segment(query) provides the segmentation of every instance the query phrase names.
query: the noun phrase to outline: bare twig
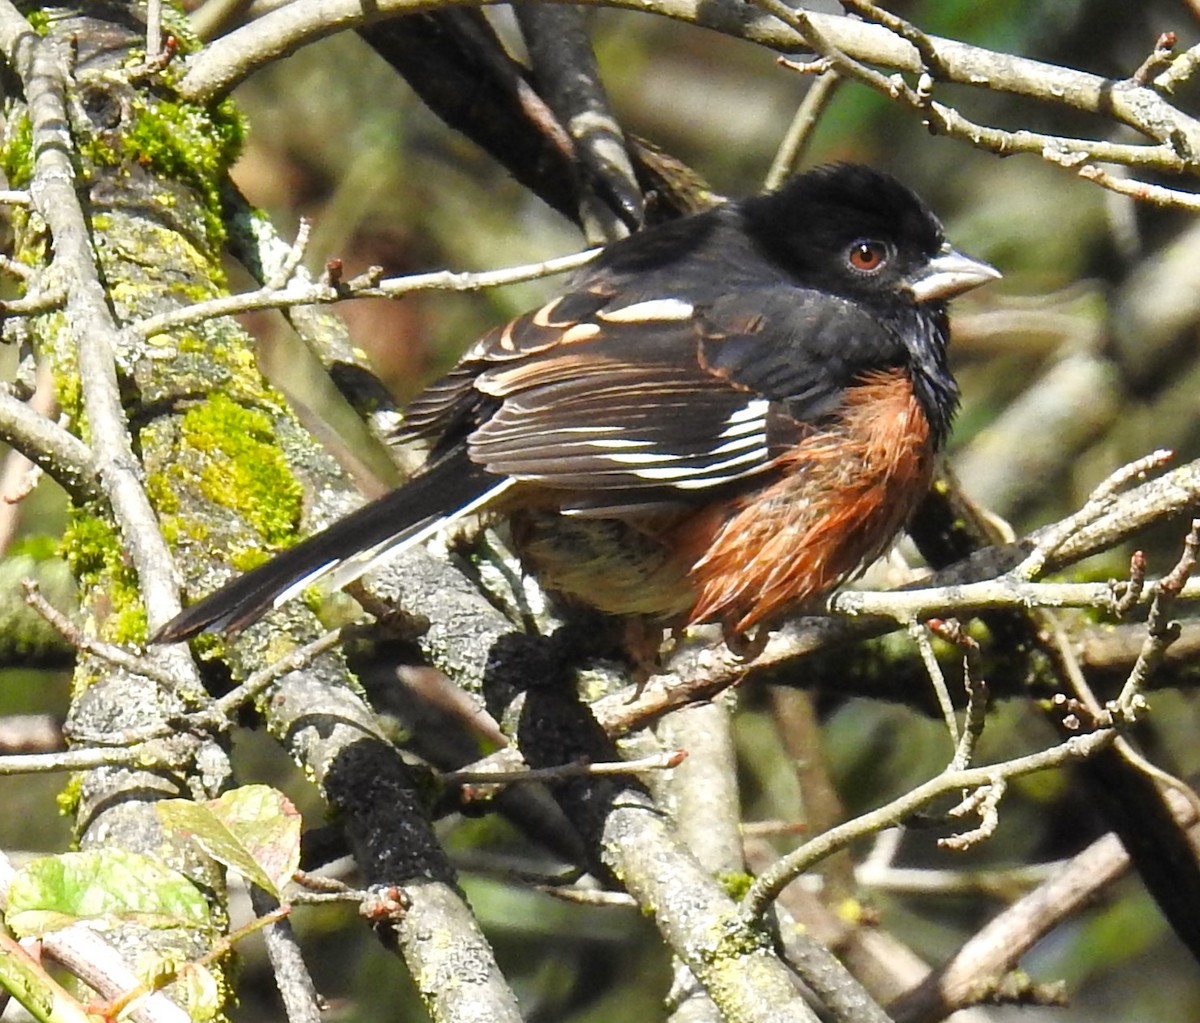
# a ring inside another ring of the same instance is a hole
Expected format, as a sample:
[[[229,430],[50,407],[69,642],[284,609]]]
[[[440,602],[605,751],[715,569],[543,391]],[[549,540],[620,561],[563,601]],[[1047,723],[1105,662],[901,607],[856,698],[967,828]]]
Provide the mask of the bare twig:
[[[448,772],[442,775],[442,779],[446,784],[477,785],[505,784],[533,782],[552,783],[571,778],[624,775],[656,770],[667,770],[678,766],[688,754],[683,750],[675,750],[628,761],[591,763],[578,762],[549,767],[512,771],[491,771],[467,770]]]
[[[1175,32],[1163,32],[1158,38],[1151,53],[1143,62],[1130,78],[1136,84],[1142,86],[1149,84],[1169,67],[1174,57],[1174,51],[1178,40]]]
[[[239,708],[251,701],[275,681],[287,673],[304,668],[322,654],[337,646],[342,637],[342,630],[338,628],[328,631],[314,640],[296,648],[284,656],[249,675],[243,683],[214,701],[204,717],[214,726],[223,727]]]
[[[989,694],[987,685],[981,674],[979,645],[966,631],[957,619],[942,620],[938,619],[928,623],[930,629],[943,639],[958,646],[963,651],[963,671],[964,687],[968,700],[961,732],[949,770],[961,770],[971,764],[976,744],[984,729]]]
[[[82,748],[49,753],[13,754],[0,756],[0,776],[83,771],[106,767],[131,767],[166,769],[185,767],[195,755],[195,741],[183,738],[170,740],[157,740],[132,746]]]
[[[1023,562],[1012,570],[1011,576],[1022,579],[1033,579],[1040,575],[1049,560],[1071,536],[1110,510],[1119,491],[1131,482],[1164,465],[1173,457],[1173,451],[1159,450],[1119,468],[1097,486],[1082,507],[1075,513],[1056,524],[1039,538],[1038,544]]]
[[[1095,183],[1115,193],[1133,198],[1156,206],[1177,208],[1195,212],[1200,210],[1200,195],[1194,193],[1117,175],[1093,164],[1087,163],[1077,167],[1076,173],[1084,179]]]
[[[0,311],[6,316],[34,316],[53,311],[62,307],[66,299],[66,289],[59,286],[52,286],[42,290],[30,290],[22,298],[8,299],[0,303]],[[10,263],[6,269],[13,268],[20,264]]]
[[[956,817],[977,814],[981,822],[975,829],[938,839],[937,843],[940,847],[956,851],[965,851],[991,837],[999,825],[998,806],[1007,789],[1007,782],[1002,776],[996,776],[992,781],[980,786],[963,798],[959,804],[947,811],[947,816]]]
[[[964,789],[976,789],[1090,756],[1111,744],[1116,737],[1116,731],[1100,730],[1085,736],[1073,736],[1062,743],[1045,750],[998,764],[958,771],[947,771],[904,794],[892,802],[829,831],[782,858],[770,869],[758,877],[742,901],[742,914],[758,919],[783,887],[824,857],[857,839],[902,822],[918,810],[941,796]]]
[[[957,746],[960,741],[959,729],[953,703],[945,678],[931,643],[928,629],[915,619],[908,622],[906,627],[910,637],[914,641],[934,690],[936,698],[953,745]]]
[[[780,187],[789,175],[796,170],[819,119],[842,80],[835,70],[825,70],[817,75],[805,93],[778,149],[764,181],[764,190],[772,191]],[[791,62],[780,59],[783,63],[794,66]]]
[[[121,647],[95,639],[87,635],[66,616],[47,601],[40,591],[38,583],[32,579],[22,580],[26,603],[61,634],[75,649],[90,653],[109,663],[158,682],[170,688],[178,684],[178,677],[148,658],[133,654]]]
[[[829,598],[827,605],[831,613],[851,616],[886,615],[901,623],[928,618],[938,614],[960,614],[1007,607],[1020,608],[1106,608],[1111,606],[1112,586],[1108,583],[1079,583],[1023,582],[1007,576],[976,583],[896,591],[842,591]],[[1200,581],[1189,581],[1178,594],[1178,600],[1200,599]],[[1145,604],[1149,598],[1144,592],[1138,601]]]
[[[1191,524],[1181,555],[1174,568],[1153,587],[1154,594],[1150,608],[1146,641],[1115,705],[1129,713],[1133,713],[1147,680],[1160,665],[1168,646],[1178,638],[1180,630],[1179,624],[1169,619],[1170,606],[1187,590],[1200,546],[1200,519],[1194,519]]]
[[[253,292],[214,299],[151,317],[134,324],[129,328],[144,338],[163,333],[178,327],[222,316],[264,309],[284,309],[298,306],[324,304],[365,297],[400,298],[419,291],[440,290],[459,292],[472,291],[533,280],[575,269],[594,258],[599,250],[593,249],[579,253],[501,270],[478,272],[435,271],[396,278],[380,279],[371,273],[346,283],[290,281],[281,287],[265,287]]]
[[[76,437],[0,386],[0,439],[14,448],[57,481],[75,498],[82,501],[97,499],[102,495],[96,477],[96,465],[91,449]]]

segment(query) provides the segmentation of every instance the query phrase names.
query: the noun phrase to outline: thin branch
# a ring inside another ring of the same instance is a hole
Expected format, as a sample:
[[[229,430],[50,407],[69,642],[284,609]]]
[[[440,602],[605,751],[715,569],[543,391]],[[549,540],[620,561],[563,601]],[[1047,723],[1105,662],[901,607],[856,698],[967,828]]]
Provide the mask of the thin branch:
[[[1146,85],[1150,83],[1161,73],[1169,68],[1174,59],[1174,51],[1178,40],[1175,32],[1163,32],[1158,38],[1152,51],[1130,78],[1137,85]]]
[[[6,316],[34,316],[61,309],[66,299],[66,289],[59,286],[52,286],[42,290],[30,290],[22,298],[8,299],[0,303],[0,311]],[[20,264],[10,262],[4,269],[12,270]]]
[[[26,603],[54,628],[78,651],[90,653],[109,663],[158,682],[170,688],[178,683],[177,675],[163,669],[147,658],[133,654],[121,647],[95,639],[87,635],[66,616],[45,599],[36,580],[27,578],[22,580]]]
[[[1118,733],[1107,728],[1084,736],[1072,736],[1062,743],[1039,752],[998,764],[958,771],[947,771],[911,790],[890,803],[831,830],[807,843],[783,858],[756,879],[742,901],[741,911],[747,918],[758,919],[786,885],[818,861],[858,839],[902,822],[939,797],[966,789],[978,789],[1093,755],[1113,742]]]
[[[928,630],[918,620],[914,619],[906,623],[906,628],[919,653],[933,688],[936,698],[953,745],[957,747],[960,741],[959,729],[952,700],[945,677],[932,646]]]
[[[764,190],[772,191],[780,187],[789,175],[797,169],[821,115],[827,106],[838,86],[844,80],[832,69],[818,73],[805,93],[778,149],[764,181]]]
[[[178,327],[223,316],[264,309],[284,309],[298,306],[322,304],[367,297],[401,298],[419,291],[435,290],[465,292],[524,282],[576,269],[594,258],[599,249],[585,251],[539,262],[491,271],[475,272],[433,271],[397,278],[379,279],[370,273],[337,285],[326,281],[305,281],[293,279],[285,287],[267,287],[239,295],[233,295],[197,303],[185,308],[153,316],[133,324],[128,328],[144,338],[163,333]]]
[[[97,468],[91,449],[72,434],[16,397],[6,388],[0,387],[0,439],[18,451],[57,481],[76,499],[83,502],[99,499],[102,495],[96,476]]]
[[[1116,175],[1090,163],[1079,167],[1076,173],[1083,178],[1118,194],[1124,195],[1156,206],[1178,208],[1194,212],[1200,212],[1200,194],[1185,191]]]
[[[1023,562],[1012,570],[1011,575],[1021,579],[1033,579],[1040,575],[1050,559],[1068,539],[1111,509],[1120,490],[1131,482],[1164,465],[1173,457],[1173,453],[1164,449],[1160,449],[1117,469],[1097,486],[1080,509],[1044,532],[1035,547]]]
[[[322,654],[336,647],[342,639],[342,630],[338,628],[328,631],[314,640],[294,649],[286,655],[249,675],[243,683],[214,701],[204,718],[212,725],[216,725],[222,718],[226,724],[239,708],[247,704],[283,675],[306,667]]]
[[[1006,576],[980,582],[898,591],[842,591],[829,598],[827,606],[831,614],[853,616],[888,616],[902,624],[943,614],[965,615],[983,610],[1007,608],[1110,608],[1113,601],[1112,583],[1072,583],[1026,582]],[[1200,600],[1200,581],[1190,580],[1177,597],[1181,600]],[[1143,593],[1140,603],[1149,603],[1149,597]]]
[[[188,765],[195,756],[195,740],[184,738],[172,740],[158,740],[127,747],[90,747],[50,753],[14,754],[0,756],[0,776],[84,771],[107,767],[135,767],[143,770],[158,769],[177,769]]]
[[[685,750],[672,750],[632,760],[615,762],[574,762],[555,766],[513,771],[466,770],[447,772],[440,776],[446,784],[472,785],[485,785],[535,782],[546,783],[560,782],[572,778],[627,775],[648,771],[668,770],[678,766],[688,754]]]

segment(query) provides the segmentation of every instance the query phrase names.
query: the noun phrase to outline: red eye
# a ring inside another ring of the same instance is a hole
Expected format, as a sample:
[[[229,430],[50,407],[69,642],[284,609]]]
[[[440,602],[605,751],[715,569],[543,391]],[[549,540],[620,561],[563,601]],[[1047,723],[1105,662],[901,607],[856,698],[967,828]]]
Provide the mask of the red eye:
[[[889,254],[887,245],[882,242],[863,239],[853,243],[848,252],[847,258],[850,266],[859,271],[870,273],[877,271],[887,262]]]

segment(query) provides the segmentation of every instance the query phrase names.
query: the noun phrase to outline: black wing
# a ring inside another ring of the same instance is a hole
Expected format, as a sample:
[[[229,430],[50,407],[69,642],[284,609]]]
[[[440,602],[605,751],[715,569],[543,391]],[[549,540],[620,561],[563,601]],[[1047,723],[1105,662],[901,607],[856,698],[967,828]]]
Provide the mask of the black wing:
[[[697,288],[688,295],[660,295],[631,302],[597,285],[568,295],[483,337],[455,372],[431,388],[414,406],[409,430],[453,444],[465,443],[471,460],[491,473],[574,492],[565,510],[603,516],[654,503],[699,501],[705,492],[764,471],[807,424],[816,423],[836,407],[842,391],[868,365],[876,368],[903,357],[903,348],[884,327],[852,303],[817,291],[775,283],[768,287],[742,289],[704,303]]]

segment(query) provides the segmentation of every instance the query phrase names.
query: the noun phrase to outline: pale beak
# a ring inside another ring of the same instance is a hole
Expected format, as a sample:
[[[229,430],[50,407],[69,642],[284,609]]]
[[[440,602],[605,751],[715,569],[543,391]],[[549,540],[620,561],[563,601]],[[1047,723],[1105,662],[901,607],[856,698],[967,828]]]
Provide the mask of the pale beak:
[[[963,255],[947,245],[921,269],[920,274],[906,282],[917,303],[935,300],[947,300],[991,281],[1001,278],[1002,274],[990,265]]]

